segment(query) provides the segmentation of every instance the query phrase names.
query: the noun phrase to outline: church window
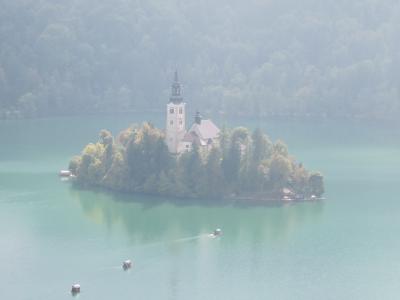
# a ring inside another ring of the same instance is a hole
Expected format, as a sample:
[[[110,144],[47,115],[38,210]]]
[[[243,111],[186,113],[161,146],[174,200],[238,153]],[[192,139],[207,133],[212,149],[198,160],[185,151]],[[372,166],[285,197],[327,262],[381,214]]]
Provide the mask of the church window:
[[[174,108],[170,108],[170,114],[173,114],[174,112]]]
[[[183,113],[183,109],[181,108],[179,108],[179,114],[182,114]]]

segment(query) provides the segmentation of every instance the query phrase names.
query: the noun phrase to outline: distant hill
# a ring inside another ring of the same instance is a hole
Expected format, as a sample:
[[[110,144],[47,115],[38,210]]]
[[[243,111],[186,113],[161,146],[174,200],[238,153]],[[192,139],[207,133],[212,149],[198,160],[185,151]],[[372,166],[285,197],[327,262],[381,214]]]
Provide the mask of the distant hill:
[[[400,2],[392,0],[351,0],[347,1],[327,0],[274,0],[270,1],[252,0],[247,1],[143,0],[84,1],[72,0],[1,0],[0,5],[0,117],[24,116],[28,117],[95,112],[151,109],[162,110],[168,96],[170,74],[178,67],[185,85],[185,99],[198,109],[218,111],[230,114],[348,117],[395,118],[400,112],[400,42],[398,38],[400,13]]]

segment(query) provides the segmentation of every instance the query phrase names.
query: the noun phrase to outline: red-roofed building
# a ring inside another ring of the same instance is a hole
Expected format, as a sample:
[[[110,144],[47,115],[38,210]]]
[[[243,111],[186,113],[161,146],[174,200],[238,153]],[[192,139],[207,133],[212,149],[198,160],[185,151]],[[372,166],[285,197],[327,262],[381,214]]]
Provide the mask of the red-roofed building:
[[[186,117],[185,110],[186,105],[181,94],[181,86],[178,80],[178,75],[176,71],[175,73],[174,81],[172,85],[170,101],[167,105],[166,132],[166,143],[170,152],[174,154],[179,154],[186,151],[190,151],[195,143],[199,147],[201,151],[209,151],[218,141],[219,129],[210,119],[203,119],[198,111],[196,114],[194,122],[188,131],[186,131],[185,122]]]

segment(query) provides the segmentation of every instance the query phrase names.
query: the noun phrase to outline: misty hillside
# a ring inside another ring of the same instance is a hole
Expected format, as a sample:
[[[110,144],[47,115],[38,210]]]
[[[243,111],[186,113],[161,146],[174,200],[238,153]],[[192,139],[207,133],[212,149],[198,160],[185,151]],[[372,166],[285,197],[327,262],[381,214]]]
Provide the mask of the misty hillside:
[[[233,114],[256,115],[313,115],[339,117],[346,116],[392,118],[400,114],[400,21],[400,2],[392,0],[303,0],[240,1],[234,0],[205,1],[185,0],[115,0],[111,1],[77,0],[0,0],[0,117],[17,110],[24,116],[38,116],[109,111],[140,110],[146,109],[163,110],[168,97],[170,84],[175,68],[179,70],[186,101],[196,108]]]

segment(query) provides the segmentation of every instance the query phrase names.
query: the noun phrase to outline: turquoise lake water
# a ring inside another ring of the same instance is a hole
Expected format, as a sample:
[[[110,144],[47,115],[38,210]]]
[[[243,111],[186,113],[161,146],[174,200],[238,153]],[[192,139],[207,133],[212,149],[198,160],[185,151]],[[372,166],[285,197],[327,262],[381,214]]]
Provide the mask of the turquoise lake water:
[[[309,168],[323,172],[326,185],[326,201],[278,206],[217,206],[191,202],[175,204],[137,195],[131,196],[73,189],[70,184],[59,179],[56,173],[67,166],[70,157],[79,152],[88,141],[96,141],[99,130],[106,128],[116,133],[131,123],[149,120],[163,127],[163,116],[156,114],[111,116],[100,116],[31,120],[0,121],[0,299],[71,299],[69,292],[72,283],[79,282],[83,289],[78,299],[352,299],[400,299],[400,125],[342,121],[282,121],[233,119],[215,121],[232,126],[262,127],[273,139],[282,138],[289,146],[289,151]],[[207,234],[217,227],[223,228],[223,236],[219,239],[208,238]],[[124,259],[133,259],[134,267],[128,272],[122,272],[121,264]]]

